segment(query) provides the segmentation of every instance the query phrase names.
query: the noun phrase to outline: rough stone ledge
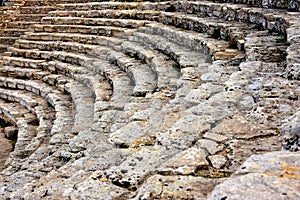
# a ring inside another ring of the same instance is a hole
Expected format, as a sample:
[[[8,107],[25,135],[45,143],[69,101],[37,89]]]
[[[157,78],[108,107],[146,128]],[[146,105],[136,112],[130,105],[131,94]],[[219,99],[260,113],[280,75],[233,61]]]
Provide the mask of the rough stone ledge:
[[[300,153],[296,153],[279,151],[280,152],[274,152],[258,155],[253,155],[227,180],[226,180],[215,188],[208,199],[212,200],[231,199],[229,200],[248,199],[257,199],[274,200],[293,199],[295,200],[300,198]]]

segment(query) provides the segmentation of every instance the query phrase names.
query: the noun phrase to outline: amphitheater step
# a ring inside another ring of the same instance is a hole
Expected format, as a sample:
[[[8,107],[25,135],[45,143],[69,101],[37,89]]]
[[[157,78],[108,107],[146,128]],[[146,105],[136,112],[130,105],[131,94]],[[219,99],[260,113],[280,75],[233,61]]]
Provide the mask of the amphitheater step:
[[[73,25],[81,25],[100,26],[110,26],[128,28],[137,28],[145,25],[146,21],[141,20],[121,19],[100,18],[93,18],[73,17],[44,17],[42,20],[42,24],[47,24],[47,25],[51,24],[56,25],[68,25],[66,24]]]
[[[119,28],[108,26],[86,26],[80,25],[82,26],[68,25],[35,25],[33,28],[35,32],[46,32],[50,33],[54,32],[65,33],[71,33],[90,34],[94,35],[113,36],[121,36],[130,34],[133,30],[123,28]]]
[[[10,45],[14,44],[15,40],[19,38],[17,37],[0,37],[0,44],[6,45]]]
[[[116,63],[122,70],[126,72],[133,81],[135,85],[133,90],[133,94],[136,96],[143,96],[147,94],[148,92],[152,92],[155,90],[156,86],[156,73],[147,65],[137,61],[133,58],[131,58],[120,52],[110,51],[107,55],[107,60],[111,63]]]
[[[42,6],[26,7],[22,6],[24,7],[20,7],[20,13],[23,14],[46,14],[51,11],[56,10],[56,6]]]
[[[66,90],[71,94],[72,100],[74,104],[75,113],[74,126],[72,131],[74,132],[78,132],[85,129],[89,128],[93,124],[94,114],[94,100],[92,91],[87,87],[82,84],[74,82],[72,83],[67,83],[65,86]]]
[[[177,89],[176,82],[180,76],[180,73],[177,68],[177,64],[174,62],[170,60],[165,56],[157,51],[145,47],[137,43],[127,41],[122,43],[122,51],[127,54],[131,56],[136,57],[143,61],[147,63],[157,75],[157,84],[158,90],[164,91],[168,95],[172,96],[173,92]]]
[[[24,29],[26,30],[22,29],[0,29],[0,33],[1,37],[18,37],[23,34],[27,31],[29,30]]]
[[[37,23],[38,22],[34,22],[30,20],[31,21],[14,21],[7,24],[7,28],[10,29],[27,29],[31,26]]]
[[[72,42],[76,42],[84,44],[91,44],[102,45],[112,47],[117,46],[121,44],[123,40],[114,37],[110,37],[93,35],[89,35],[73,33],[45,33],[43,32],[39,33],[34,33],[30,32],[25,35],[22,35],[20,38],[22,39],[38,41],[53,41]]]
[[[168,41],[164,38],[160,36],[156,35],[150,35],[136,32],[136,33],[132,34],[135,36],[130,38],[131,41],[138,42],[145,44],[149,46],[153,46],[153,48],[158,50],[169,56],[170,56],[179,64],[180,68],[193,67],[197,67],[198,65],[199,64],[211,61],[209,57],[206,55],[197,51],[192,51],[190,50]]]

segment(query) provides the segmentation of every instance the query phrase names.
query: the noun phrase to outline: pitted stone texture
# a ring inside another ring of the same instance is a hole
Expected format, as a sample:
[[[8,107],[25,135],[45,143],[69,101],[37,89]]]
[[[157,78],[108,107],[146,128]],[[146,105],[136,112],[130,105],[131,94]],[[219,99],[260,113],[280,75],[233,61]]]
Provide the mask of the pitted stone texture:
[[[133,199],[137,200],[140,199],[144,200],[157,199],[194,199],[205,200],[210,192],[214,188],[218,181],[215,179],[206,179],[201,177],[187,176],[167,176],[155,175],[147,179],[147,180],[138,191],[137,196]]]
[[[231,199],[260,199],[273,200],[296,199],[300,199],[300,165],[299,161],[300,153],[274,152],[265,154],[252,156],[241,166],[233,176],[215,188],[208,199],[210,200]]]
[[[298,111],[292,116],[288,119],[287,118],[287,122],[282,125],[281,130],[281,135],[282,133],[284,138],[283,141],[283,148],[290,151],[299,151],[300,149],[300,111]]]
[[[207,154],[204,150],[195,148],[194,147],[189,149],[188,149],[176,155],[170,159],[165,162],[158,170],[160,174],[167,174],[165,175],[172,174],[191,175],[200,167],[204,167],[209,165],[208,161],[206,160]]]

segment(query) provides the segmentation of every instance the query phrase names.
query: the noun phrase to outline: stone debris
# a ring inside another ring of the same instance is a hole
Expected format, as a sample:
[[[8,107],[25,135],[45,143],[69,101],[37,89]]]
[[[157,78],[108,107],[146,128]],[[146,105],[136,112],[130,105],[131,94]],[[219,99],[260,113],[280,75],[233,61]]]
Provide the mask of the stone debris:
[[[12,0],[0,8],[0,116],[3,147],[0,160],[0,199],[219,199],[300,199],[300,181],[299,177],[300,119],[299,108],[300,94],[300,38],[299,33],[300,13],[298,0],[230,0],[133,2],[111,1],[93,2],[89,0]],[[4,137],[18,139],[11,146]]]

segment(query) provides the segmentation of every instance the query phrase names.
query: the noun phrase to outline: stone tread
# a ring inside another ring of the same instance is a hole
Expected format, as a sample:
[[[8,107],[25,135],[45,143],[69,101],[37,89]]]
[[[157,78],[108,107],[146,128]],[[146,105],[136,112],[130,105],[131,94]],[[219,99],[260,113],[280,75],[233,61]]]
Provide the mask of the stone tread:
[[[57,130],[65,133],[50,139],[50,150],[42,149],[29,159],[24,171],[6,177],[7,181],[0,183],[9,194],[4,195],[14,198],[36,199],[46,194],[45,198],[60,197],[58,198],[115,199],[185,198],[206,199],[217,183],[227,176],[251,154],[280,150],[280,139],[277,132],[283,119],[289,117],[298,107],[298,82],[283,78],[279,60],[269,60],[269,55],[285,54],[287,45],[276,44],[275,40],[281,38],[259,30],[264,29],[284,35],[287,27],[297,19],[297,13],[291,14],[283,10],[278,10],[249,7],[245,5],[214,3],[210,1],[188,1],[170,2],[156,3],[98,3],[58,5],[59,9],[68,9],[63,11],[53,11],[48,16],[81,17],[97,17],[131,19],[143,19],[161,22],[149,24],[127,35],[115,46],[112,40],[89,40],[87,35],[71,33],[80,36],[74,41],[84,44],[100,44],[90,55],[86,55],[90,51],[88,45],[80,55],[71,51],[71,36],[66,37],[69,44],[65,43],[60,46],[52,43],[58,38],[62,43],[66,42],[61,33],[50,32],[42,36],[44,44],[48,41],[52,49],[63,47],[64,51],[51,52],[35,50],[31,48],[40,48],[36,42],[26,49],[9,48],[12,55],[38,59],[42,58],[52,60],[41,64],[41,69],[55,73],[59,72],[84,84],[83,92],[89,100],[98,91],[93,108],[89,107],[89,112],[95,111],[93,125],[73,137],[67,134],[61,126]],[[145,63],[158,74],[157,85],[167,83],[159,80],[159,71],[163,77],[165,71],[152,66],[161,64],[164,58],[172,59],[168,62],[181,66],[179,76],[171,80],[177,95],[166,99],[158,89],[142,97],[134,97],[134,83],[126,70],[126,65],[110,64],[109,50],[119,56],[118,50],[129,57],[134,57],[136,62]],[[289,54],[287,67],[298,64],[297,37],[287,37],[293,43],[287,50]],[[213,56],[214,61],[187,64],[180,56],[188,58],[203,52]],[[254,174],[243,176],[258,181],[264,189],[264,183],[272,183],[272,190],[278,186],[278,179],[268,179],[263,175]],[[208,31],[208,36],[214,36],[208,49],[201,47],[205,37],[195,41],[193,33]],[[238,179],[236,186],[229,189],[220,191],[228,194],[241,184],[245,191],[252,188],[247,179]],[[239,48],[242,52],[227,47],[232,38],[236,42],[244,40],[245,48]],[[274,199],[293,193],[285,186]],[[47,83],[59,78],[62,74],[54,74],[44,79]],[[187,31],[191,39],[179,39],[185,29],[191,29],[195,31]],[[41,33],[31,33],[34,39],[28,33],[28,40],[37,40]],[[297,180],[293,178],[284,182],[297,187]],[[64,83],[67,93],[76,88]],[[202,20],[201,27],[192,26],[206,16],[207,21]],[[283,169],[289,176],[295,167]],[[255,171],[262,166],[251,165],[250,170]],[[218,38],[229,40],[229,42],[216,42]],[[52,149],[51,144],[58,144],[57,151]],[[246,53],[246,57],[240,58],[234,56]],[[238,0],[234,2],[250,2],[250,0]],[[44,159],[43,154],[52,155]],[[18,45],[28,45],[21,41]],[[0,78],[1,85],[6,82]],[[194,18],[197,13],[202,17]],[[226,58],[222,54],[231,54]],[[104,79],[104,84],[97,84]],[[266,62],[257,61],[263,58]],[[247,199],[252,197],[243,194]],[[15,179],[21,175],[20,181]],[[116,10],[125,9],[121,5],[130,10]],[[79,66],[85,66],[82,71]],[[88,116],[91,122],[93,116]],[[271,197],[272,192],[265,197]],[[240,193],[236,190],[237,198]],[[268,189],[261,192],[268,193]],[[50,2],[39,2],[46,4]]]
[[[14,21],[7,24],[7,26],[8,29],[14,29],[21,28],[26,29],[35,24],[36,24],[36,22],[30,21]]]
[[[40,60],[25,58],[21,57],[3,56],[3,62],[5,65],[9,65],[15,67],[22,67],[35,69],[39,69],[41,64],[47,61],[45,60]]]
[[[135,85],[133,91],[133,95],[138,96],[142,95],[146,95],[149,92],[153,92],[157,86],[156,77],[157,76],[155,72],[151,69],[149,65],[145,64],[144,64],[133,58],[128,57],[128,56],[121,52],[117,52],[112,50],[107,54],[107,60],[111,63],[116,63],[122,70],[126,72],[131,79],[132,79]]]
[[[122,19],[101,18],[93,18],[73,17],[44,17],[42,20],[42,24],[53,25],[81,25],[100,26],[110,26],[128,28],[137,28],[145,25],[147,22],[142,20]]]
[[[19,38],[17,37],[0,37],[0,44],[5,44],[12,45],[15,41],[15,40]]]
[[[193,51],[191,50],[171,42],[170,42],[163,37],[158,35],[150,35],[143,33],[135,32],[137,33],[133,33],[134,37],[129,38],[134,42],[140,42],[144,44],[146,44],[153,47],[153,48],[158,50],[169,56],[170,56],[179,64],[180,68],[192,67],[196,67],[200,64],[207,62],[210,59],[201,52],[197,51]]]
[[[17,37],[23,34],[28,30],[24,29],[19,29],[15,28],[9,29],[10,28],[6,29],[0,29],[0,32],[1,36],[6,37]]]
[[[119,27],[119,28],[111,26],[86,26],[82,25],[78,26],[72,25],[47,25],[37,24],[32,27],[35,32],[49,32],[49,33],[53,32],[66,33],[73,33],[92,34],[96,35],[113,36],[120,36],[130,34],[133,30],[129,29]]]
[[[94,114],[94,100],[92,91],[86,86],[77,82],[70,82],[65,85],[66,90],[70,93],[74,106],[75,113],[74,126],[72,131],[74,132],[78,132],[84,130],[88,128],[93,124]]]
[[[1,100],[0,109],[1,109],[1,113],[3,114],[11,120],[13,121],[11,122],[17,123],[18,119],[20,119],[27,115],[30,112],[27,109],[20,105],[16,103],[7,103],[3,100]],[[31,119],[32,121],[32,118],[28,118]]]
[[[47,14],[19,14],[17,15],[15,20],[18,21],[26,21],[28,20],[36,22],[40,22],[41,18],[47,16]]]
[[[120,45],[121,44],[123,40],[118,38],[102,36],[72,33],[46,33],[42,32],[38,33],[34,33],[30,32],[25,35],[23,35],[19,38],[28,40],[47,41],[57,41],[72,42],[76,42],[84,44],[90,44],[103,45],[112,47],[116,45]]]
[[[172,26],[165,25],[160,23],[153,22],[146,25],[142,28],[138,29],[138,31],[144,32],[150,34],[154,34],[163,36],[169,40],[176,43],[183,45],[187,48],[189,48],[195,50],[201,50],[209,52],[212,56],[215,52],[222,51],[222,49],[224,49],[229,47],[228,43],[222,40],[215,39],[206,34],[202,34],[198,32],[192,31],[190,31]],[[204,48],[208,48],[207,50]]]
[[[157,75],[157,86],[159,90],[163,90],[171,95],[177,88],[176,82],[180,76],[180,72],[176,68],[176,63],[170,60],[165,56],[159,52],[146,47],[138,43],[126,41],[121,44],[122,49],[121,50],[125,53],[131,55],[129,56],[137,57],[141,60],[147,63]]]
[[[13,66],[2,66],[4,67],[0,68],[0,75],[3,76],[19,78],[36,79],[41,79],[41,78],[50,74],[50,72],[43,71],[39,69],[23,68],[21,68]]]
[[[20,13],[23,14],[46,14],[50,11],[56,10],[57,7],[55,6],[37,6],[39,7],[33,6],[23,6],[18,9],[20,9]]]
[[[95,67],[96,72],[100,74],[105,76],[110,82],[112,86],[113,92],[112,96],[110,100],[110,108],[114,110],[123,110],[125,105],[128,103],[133,93],[133,83],[131,79],[125,74],[127,73],[123,71],[118,67],[112,64],[107,63],[105,60],[101,61],[100,60],[93,63]]]
[[[86,3],[80,3],[64,4],[60,4],[57,6],[58,10],[74,10],[72,9],[80,10],[90,10],[109,9],[117,9],[115,10],[124,9],[128,9],[126,10],[133,9],[141,9],[142,7],[145,3],[137,2],[129,2],[131,3],[125,2],[90,2]]]
[[[56,118],[54,121],[53,126],[51,131],[51,135],[57,134],[61,135],[64,133],[70,133],[71,130],[67,129],[72,127],[73,123],[74,114],[73,113],[71,100],[69,96],[60,92],[53,87],[49,86],[44,83],[40,81],[24,80],[17,79],[5,77],[0,77],[1,83],[1,87],[13,89],[23,89],[41,96],[55,109],[56,113]]]

